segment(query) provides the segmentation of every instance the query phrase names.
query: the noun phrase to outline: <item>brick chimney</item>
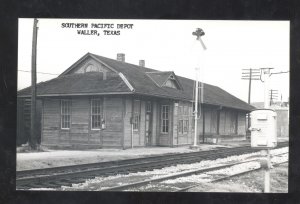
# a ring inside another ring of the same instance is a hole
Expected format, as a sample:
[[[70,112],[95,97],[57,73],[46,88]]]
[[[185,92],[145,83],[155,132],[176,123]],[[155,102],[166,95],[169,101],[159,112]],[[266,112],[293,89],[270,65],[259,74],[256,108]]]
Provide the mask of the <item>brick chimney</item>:
[[[145,60],[139,60],[139,66],[144,67],[145,67]]]
[[[123,53],[118,53],[117,56],[117,60],[123,62],[125,62],[125,54]]]

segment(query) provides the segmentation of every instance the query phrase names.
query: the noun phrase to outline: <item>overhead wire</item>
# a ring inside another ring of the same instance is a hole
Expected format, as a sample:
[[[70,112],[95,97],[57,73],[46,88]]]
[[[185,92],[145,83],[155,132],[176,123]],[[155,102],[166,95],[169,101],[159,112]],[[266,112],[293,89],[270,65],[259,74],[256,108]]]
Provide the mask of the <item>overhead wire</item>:
[[[58,76],[59,74],[50,73],[42,72],[36,72],[36,73],[50,75],[54,75]],[[23,70],[19,70],[17,71],[23,72],[27,72],[31,73],[31,71]]]

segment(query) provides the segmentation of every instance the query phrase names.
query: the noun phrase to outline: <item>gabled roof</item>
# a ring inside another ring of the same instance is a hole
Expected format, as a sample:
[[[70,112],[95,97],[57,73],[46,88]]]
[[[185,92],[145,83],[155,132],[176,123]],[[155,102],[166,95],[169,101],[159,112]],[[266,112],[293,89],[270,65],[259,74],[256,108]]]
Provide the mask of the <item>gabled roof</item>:
[[[164,86],[168,80],[172,77],[173,77],[176,82],[176,84],[180,87],[178,88],[182,90],[183,88],[177,78],[174,72],[172,71],[167,71],[163,72],[157,71],[155,72],[146,72],[146,73],[149,77],[149,78],[153,80],[155,84],[156,84],[160,87]]]
[[[37,95],[40,96],[63,95],[81,95],[85,94],[114,93],[125,93],[131,92],[127,85],[124,82],[118,75],[110,76],[108,80],[102,80],[104,74],[100,73],[91,72],[87,73],[81,74],[76,74],[66,75],[58,77],[46,82],[39,83],[37,86]],[[26,95],[30,95],[31,88],[29,87],[18,92],[18,96]]]
[[[94,54],[89,53],[76,62],[68,69],[62,73],[59,77],[49,81],[41,83],[37,86],[37,95],[44,96],[59,94],[63,95],[90,94],[102,94],[127,93],[160,97],[181,100],[193,101],[194,80],[188,79],[180,76],[176,76],[174,72],[161,72],[157,70],[139,66],[132,64],[115,60]],[[248,111],[255,108],[218,87],[207,84],[204,84],[204,103],[208,104],[217,105]],[[89,56],[108,67],[116,73],[115,76],[106,80],[99,80],[100,73],[69,74],[80,62],[88,58]],[[172,73],[182,88],[179,90],[172,88],[161,86]],[[30,87],[17,92],[19,96],[30,95]],[[125,76],[125,81],[120,77],[120,73]],[[128,87],[127,82],[129,82],[132,87]]]
[[[146,73],[157,85],[161,87],[172,73],[171,71],[167,71],[165,72],[146,72]]]

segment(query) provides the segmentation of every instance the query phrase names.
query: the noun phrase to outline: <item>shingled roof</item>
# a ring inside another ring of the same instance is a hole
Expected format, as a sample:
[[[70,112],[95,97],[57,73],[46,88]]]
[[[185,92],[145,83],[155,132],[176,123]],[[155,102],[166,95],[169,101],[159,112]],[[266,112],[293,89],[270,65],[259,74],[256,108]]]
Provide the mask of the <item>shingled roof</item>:
[[[37,95],[40,96],[63,95],[81,95],[91,93],[118,93],[131,92],[130,90],[121,78],[117,75],[109,77],[109,80],[102,80],[103,76],[102,73],[91,73],[78,74],[74,74],[61,76],[45,82],[39,83],[37,86]],[[26,95],[30,95],[31,88],[29,87],[18,92],[18,96]]]
[[[37,96],[66,95],[82,95],[105,94],[131,94],[146,95],[180,100],[193,101],[193,94],[194,80],[178,76],[176,78],[184,90],[179,90],[172,88],[160,86],[166,78],[174,72],[162,72],[152,69],[135,65],[128,63],[115,60],[97,55],[89,53],[80,59],[81,60],[91,57],[111,68],[117,73],[109,77],[107,80],[100,80],[102,74],[100,73],[69,74],[74,67],[79,62],[77,62],[64,72],[58,77],[49,81],[40,83],[37,86]],[[218,87],[204,83],[204,103],[207,104],[216,105],[249,111],[255,108]],[[30,95],[30,87],[29,87],[18,92],[18,96],[26,96]],[[122,73],[126,78],[134,90],[131,90],[118,73]],[[154,82],[152,77],[160,83],[158,84]],[[150,73],[155,73],[154,75]]]

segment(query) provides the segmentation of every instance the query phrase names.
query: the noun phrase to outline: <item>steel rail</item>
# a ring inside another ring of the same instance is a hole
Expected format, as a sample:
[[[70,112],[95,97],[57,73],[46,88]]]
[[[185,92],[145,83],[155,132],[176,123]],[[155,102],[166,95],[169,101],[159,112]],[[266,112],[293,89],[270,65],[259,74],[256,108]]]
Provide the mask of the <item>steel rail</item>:
[[[252,172],[258,171],[264,169],[261,167],[253,169],[252,169],[238,173],[231,175],[226,176],[212,180],[211,182],[210,180],[210,183],[214,183],[225,180],[235,177],[239,176]],[[175,192],[183,192],[195,187],[197,187],[202,184],[196,184],[191,186],[189,186],[178,190],[172,191]],[[283,161],[285,162],[281,162],[277,163],[271,165],[273,166],[278,166],[282,164],[289,162],[287,161]],[[258,158],[257,160],[259,160]]]
[[[167,155],[133,159],[110,162],[105,164],[115,164],[111,166],[105,166],[92,168],[88,165],[75,165],[71,167],[78,168],[76,171],[71,171],[70,166],[66,168],[61,167],[57,168],[64,171],[62,172],[55,172],[49,175],[30,176],[26,176],[21,178],[17,178],[16,183],[17,188],[23,188],[27,189],[31,187],[39,186],[48,187],[56,187],[67,184],[78,183],[83,181],[88,178],[92,178],[101,175],[109,175],[119,173],[125,173],[142,171],[155,169],[178,164],[198,162],[202,160],[209,159],[214,159],[222,157],[253,152],[257,151],[244,146],[245,147],[233,148],[226,148],[219,150],[197,152]],[[287,143],[279,145],[278,144],[278,148],[283,145],[283,147]],[[91,166],[102,164],[100,163],[96,163]],[[72,172],[66,172],[65,168],[66,169]],[[55,168],[51,168],[51,171],[55,170]],[[86,169],[79,168],[80,167],[84,167]]]
[[[260,160],[260,158],[255,158],[257,159],[249,159],[251,160],[237,162],[220,165],[201,169],[196,170],[186,171],[174,174],[169,176],[165,176],[153,179],[149,179],[142,181],[132,183],[113,187],[105,188],[104,188],[99,191],[121,191],[125,189],[128,189],[141,186],[144,186],[151,183],[165,181],[163,180],[168,180],[183,177],[201,173],[209,172],[230,167],[241,164]],[[178,190],[174,191],[176,192],[184,191],[186,190],[197,186],[201,184],[197,184]],[[275,154],[271,156],[277,156],[285,154],[289,153],[288,152],[286,153]],[[212,181],[211,182],[223,179],[225,178],[219,178],[221,179],[216,179]],[[235,175],[231,175],[226,177],[227,178],[232,177]],[[235,174],[238,175],[240,174]]]
[[[45,175],[54,174],[59,174],[59,172],[63,172],[63,173],[71,171],[73,172],[76,171],[83,171],[87,169],[99,168],[104,167],[113,166],[117,166],[122,165],[128,163],[140,162],[142,158],[144,161],[149,160],[154,160],[159,159],[170,158],[174,157],[177,158],[181,156],[184,157],[189,157],[193,155],[196,156],[204,156],[211,153],[215,152],[224,151],[228,150],[228,151],[248,148],[248,146],[250,150],[250,145],[245,145],[245,146],[229,148],[224,147],[212,150],[201,151],[185,153],[170,153],[162,155],[150,156],[139,158],[128,159],[111,161],[82,164],[75,165],[61,166],[47,168],[37,169],[26,170],[16,171],[17,177],[17,179],[30,176],[30,177],[42,175],[47,174]],[[278,148],[286,146],[289,143],[285,142],[280,142],[282,143],[278,143]]]
[[[53,183],[49,186],[60,186],[62,184],[71,183],[65,181],[68,180],[74,182],[80,182],[85,179],[78,179],[81,178],[90,178],[101,175],[114,174],[125,171],[132,172],[137,172],[143,170],[151,170],[155,168],[161,168],[181,163],[191,163],[200,161],[206,159],[214,159],[227,156],[235,155],[243,153],[248,153],[249,150],[245,151],[241,151],[241,148],[237,149],[232,149],[228,148],[225,152],[221,151],[213,152],[209,151],[205,154],[197,155],[182,155],[176,158],[172,157],[164,157],[164,159],[145,161],[141,158],[132,163],[127,163],[125,164],[106,167],[87,169],[78,171],[54,173],[49,175],[29,176],[16,179],[17,187],[35,186],[35,184],[39,185],[43,183]],[[59,184],[55,185],[55,180]],[[252,153],[254,150],[251,150]],[[63,182],[59,182],[62,180]]]

